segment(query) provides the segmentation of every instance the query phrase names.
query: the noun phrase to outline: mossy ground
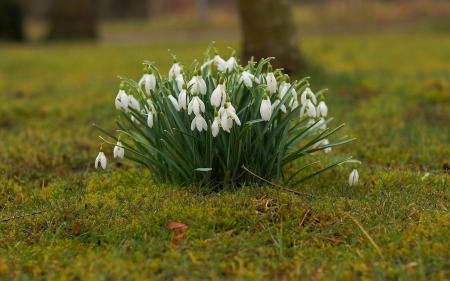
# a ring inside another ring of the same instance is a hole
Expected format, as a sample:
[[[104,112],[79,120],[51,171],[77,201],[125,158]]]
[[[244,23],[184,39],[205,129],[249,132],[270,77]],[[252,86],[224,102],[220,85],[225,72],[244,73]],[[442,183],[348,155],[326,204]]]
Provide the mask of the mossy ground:
[[[175,50],[180,61],[200,60],[209,41],[190,41],[141,45],[100,45],[84,43],[45,45],[1,45],[0,78],[0,278],[17,280],[56,279],[84,280],[159,279],[233,279],[248,280],[269,279],[353,280],[358,279],[441,280],[450,279],[450,177],[448,170],[450,159],[450,72],[448,67],[450,43],[449,34],[424,33],[356,36],[309,36],[300,43],[310,67],[305,75],[311,76],[313,91],[325,87],[330,89],[326,95],[331,115],[336,118],[330,125],[347,124],[339,134],[358,138],[356,142],[332,150],[329,159],[353,155],[364,163],[358,169],[361,176],[359,186],[348,187],[347,178],[353,166],[339,167],[294,188],[315,197],[293,195],[270,187],[245,187],[239,190],[205,194],[193,187],[164,185],[154,181],[148,172],[127,161],[112,159],[112,148],[106,148],[109,162],[107,170],[94,170],[93,165],[100,143],[93,122],[112,132],[117,114],[113,101],[118,89],[118,74],[138,79],[141,75],[141,62],[145,59],[153,60],[164,73],[169,69],[171,62],[167,49]],[[184,238],[173,244],[174,234],[166,228],[169,221],[179,221],[189,226]],[[216,44],[223,56],[228,55],[227,45],[238,50],[238,42],[233,41]],[[12,217],[40,212],[20,219]]]

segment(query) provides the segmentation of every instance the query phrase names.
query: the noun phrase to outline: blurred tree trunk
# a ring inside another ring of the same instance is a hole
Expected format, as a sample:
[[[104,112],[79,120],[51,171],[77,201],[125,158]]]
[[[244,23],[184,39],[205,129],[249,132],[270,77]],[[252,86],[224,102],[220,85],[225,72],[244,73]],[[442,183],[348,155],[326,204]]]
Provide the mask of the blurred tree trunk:
[[[20,5],[17,1],[13,0],[0,0],[0,40],[11,41],[23,41],[23,15],[22,10]]]
[[[243,49],[242,59],[244,65],[253,55],[257,61],[262,58],[275,57],[271,62],[274,68],[284,68],[286,73],[293,73],[302,70],[304,65],[300,52],[294,24],[292,20],[290,0],[284,0],[276,1],[272,0],[238,0],[239,11],[241,22],[241,28],[243,36]]]
[[[50,30],[48,37],[49,40],[69,39],[97,39],[97,33],[96,28],[98,20],[97,0],[51,0],[50,4],[49,17]]]

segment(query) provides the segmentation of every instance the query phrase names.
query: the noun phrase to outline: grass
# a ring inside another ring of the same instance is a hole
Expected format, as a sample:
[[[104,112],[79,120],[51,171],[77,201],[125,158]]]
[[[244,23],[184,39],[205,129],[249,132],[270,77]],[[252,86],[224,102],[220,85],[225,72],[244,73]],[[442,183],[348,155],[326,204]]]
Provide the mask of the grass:
[[[208,41],[192,41],[120,46],[107,44],[1,45],[0,76],[0,173],[0,279],[26,280],[35,279],[111,280],[132,279],[210,279],[269,280],[273,279],[348,280],[362,279],[381,280],[445,280],[450,278],[449,230],[450,224],[450,179],[448,171],[450,153],[448,123],[450,119],[450,73],[448,69],[450,37],[443,33],[387,34],[364,36],[309,36],[300,43],[310,66],[305,75],[311,76],[313,91],[328,86],[327,102],[335,125],[347,123],[341,133],[359,139],[350,145],[332,150],[329,160],[351,154],[364,163],[359,167],[360,185],[350,188],[346,182],[352,167],[341,167],[294,188],[311,196],[297,196],[269,187],[248,186],[240,190],[206,194],[190,186],[172,186],[154,182],[148,172],[127,162],[110,158],[107,171],[96,171],[93,166],[100,142],[92,122],[112,131],[113,121],[118,115],[113,102],[118,90],[118,74],[140,79],[142,60],[154,60],[165,73],[170,67],[169,47],[176,52],[181,62],[201,58]],[[169,221],[180,221],[190,228],[176,244],[173,238],[178,234],[167,229]],[[228,41],[216,45],[224,56],[228,45],[239,50],[237,41]],[[106,148],[106,155],[112,155],[112,148]]]

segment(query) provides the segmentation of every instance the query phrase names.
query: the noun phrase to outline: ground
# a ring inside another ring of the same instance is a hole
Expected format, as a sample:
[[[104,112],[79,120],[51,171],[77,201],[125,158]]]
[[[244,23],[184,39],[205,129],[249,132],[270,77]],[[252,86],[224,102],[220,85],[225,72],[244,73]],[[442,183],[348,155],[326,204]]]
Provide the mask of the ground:
[[[0,148],[0,277],[14,280],[47,279],[96,280],[147,279],[231,279],[248,280],[269,279],[353,280],[420,279],[445,280],[450,278],[449,230],[450,186],[450,135],[447,127],[450,117],[450,72],[448,68],[450,35],[439,30],[423,32],[415,31],[348,35],[309,35],[299,44],[308,62],[308,69],[296,78],[309,75],[313,91],[327,86],[326,100],[334,119],[331,125],[347,124],[339,134],[358,138],[355,142],[335,149],[327,157],[331,160],[351,154],[363,163],[357,168],[361,176],[359,185],[350,187],[346,181],[353,166],[340,167],[292,188],[308,195],[300,196],[270,187],[249,186],[239,189],[206,194],[194,186],[173,186],[156,182],[147,171],[126,160],[115,160],[110,156],[107,170],[95,170],[93,164],[101,142],[93,122],[112,132],[118,113],[113,104],[119,85],[117,74],[140,79],[143,59],[155,61],[162,72],[167,72],[171,64],[168,48],[176,52],[180,61],[200,60],[209,42],[206,38],[134,43],[77,43],[0,45]],[[216,40],[219,51],[226,58],[229,46],[239,50],[236,39]],[[176,239],[182,230],[168,230],[173,222],[180,222],[187,231]],[[111,156],[113,148],[107,147],[104,152]]]

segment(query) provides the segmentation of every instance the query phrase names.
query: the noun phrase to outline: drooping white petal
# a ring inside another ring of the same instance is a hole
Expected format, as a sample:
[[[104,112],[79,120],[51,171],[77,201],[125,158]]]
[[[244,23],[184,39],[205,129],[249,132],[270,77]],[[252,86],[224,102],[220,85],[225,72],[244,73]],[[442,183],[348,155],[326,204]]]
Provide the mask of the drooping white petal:
[[[186,109],[189,102],[189,97],[188,97],[186,89],[183,89],[180,93],[178,97],[178,103],[180,108]]]
[[[174,91],[181,91],[182,89],[182,87],[185,82],[184,83],[184,78],[182,74],[181,74],[177,76],[175,80],[176,80],[176,83],[177,89],[175,89],[175,83],[173,86]]]
[[[199,93],[203,95],[205,95],[207,90],[207,88],[206,83],[202,77],[203,76],[197,76],[197,82],[199,90]]]
[[[181,72],[182,69],[179,63],[174,63],[169,71],[169,79],[175,78],[182,73]]]
[[[324,101],[320,101],[317,107],[317,116],[319,117],[321,116],[326,117],[328,113],[328,108],[325,103]]]
[[[199,132],[200,132],[204,129],[206,132],[207,130],[207,124],[205,119],[199,114],[198,115],[197,114],[193,120],[192,120],[191,124],[191,128],[192,132],[196,127]]]
[[[140,111],[140,105],[137,99],[132,95],[128,95],[129,105],[133,108],[138,111]]]
[[[219,117],[215,117],[214,121],[211,127],[211,129],[213,137],[216,137],[218,134],[220,129],[219,128],[220,121]]]
[[[267,74],[266,78],[268,89],[271,94],[276,93],[277,82],[275,77],[273,73],[274,72],[271,72]]]
[[[150,95],[150,90],[153,90],[154,92],[156,85],[156,77],[152,74],[145,74],[146,78],[145,79],[145,90],[148,95]]]
[[[229,58],[225,63],[225,69],[224,73],[227,69],[228,72],[231,72],[236,66],[237,68],[237,63],[235,57],[233,56]]]
[[[218,70],[222,72],[226,72],[227,66],[227,62],[222,58],[218,55],[215,55],[214,60],[217,66]]]
[[[118,155],[118,157],[123,158],[124,156],[124,150],[122,146],[122,143],[121,142],[117,142],[116,146],[114,148],[113,155],[114,153],[114,157],[115,159]]]
[[[260,109],[260,113],[263,120],[267,121],[270,119],[272,112],[272,110],[270,102],[268,99],[264,99],[261,103]]]
[[[350,175],[349,178],[349,186],[353,186],[358,184],[359,176],[359,175],[356,169],[353,169],[353,170]]]
[[[315,95],[311,90],[309,87],[307,88],[302,92],[301,97],[301,102],[302,104],[306,103],[307,98],[307,94],[309,94],[313,104],[316,104],[317,102],[316,96]]]
[[[154,112],[150,111],[148,113],[147,121],[147,125],[151,128],[153,127],[154,119],[153,113]]]
[[[98,168],[98,163],[100,162],[102,168],[104,169],[106,168],[107,160],[103,152],[101,150],[98,155],[95,162],[95,168]]]
[[[168,97],[172,103],[174,107],[177,110],[175,111],[180,111],[180,108],[178,102],[172,95],[168,95]]]
[[[122,108],[124,108],[126,111],[128,108],[129,100],[127,95],[124,90],[119,90],[118,94],[116,97],[115,101],[115,105],[117,109]]]

